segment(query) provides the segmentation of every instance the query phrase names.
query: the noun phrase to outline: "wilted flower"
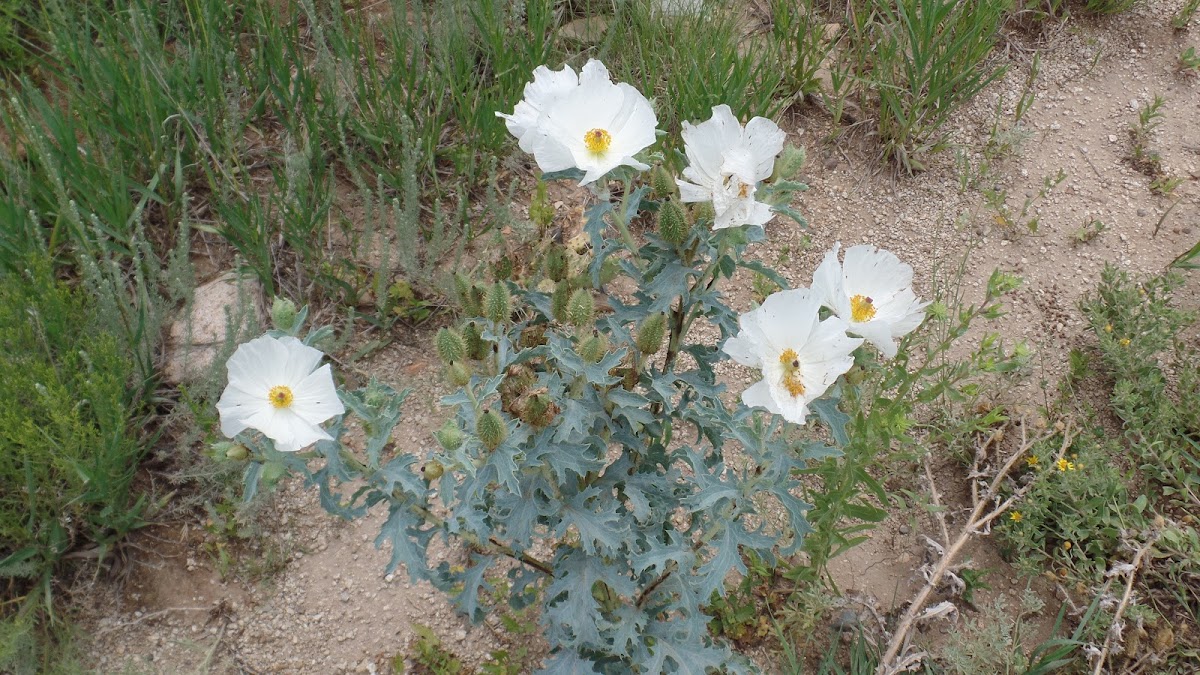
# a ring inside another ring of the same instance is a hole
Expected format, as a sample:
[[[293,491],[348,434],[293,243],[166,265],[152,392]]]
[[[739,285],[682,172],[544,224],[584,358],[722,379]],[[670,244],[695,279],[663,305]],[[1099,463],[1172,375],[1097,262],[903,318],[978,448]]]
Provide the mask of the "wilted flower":
[[[519,140],[520,147],[533,155],[542,171],[551,172],[577,168],[585,172],[581,185],[593,182],[618,166],[626,165],[643,170],[650,168],[632,156],[654,143],[657,120],[648,100],[633,87],[625,83],[613,83],[605,66],[599,60],[588,60],[578,76],[568,66],[557,72],[541,67],[535,71],[535,80],[526,86],[524,100],[517,104],[512,115],[496,113],[506,119],[509,129]]]
[[[344,413],[345,409],[337,394],[329,364],[316,368],[324,354],[293,337],[274,338],[269,336],[262,336],[239,346],[227,363],[229,382],[217,404],[223,433],[230,439],[248,428],[256,429],[272,440],[278,450],[288,452],[297,451],[319,440],[333,440],[319,425],[330,418]]]
[[[754,199],[758,183],[772,175],[776,155],[782,150],[785,134],[773,121],[756,116],[743,128],[726,104],[713,107],[713,117],[697,126],[684,121],[682,133],[689,165],[683,172],[684,180],[677,180],[682,202],[712,202],[715,214],[713,228],[718,229],[743,225],[764,225],[773,215],[770,206]]]
[[[807,404],[820,396],[853,365],[852,353],[864,340],[846,336],[847,322],[837,317],[819,320],[820,300],[805,288],[774,293],[758,308],[739,317],[740,333],[725,342],[721,349],[742,365],[762,368],[763,379],[745,390],[741,397],[745,405],[764,408],[794,423],[804,424],[808,413]]]
[[[823,304],[849,323],[848,332],[867,338],[886,358],[894,357],[897,352],[897,340],[918,327],[925,317],[924,309],[930,302],[920,302],[911,289],[913,270],[893,254],[870,245],[853,246],[846,250],[844,262],[839,265],[838,256],[840,244],[835,245],[814,273],[813,288]]]

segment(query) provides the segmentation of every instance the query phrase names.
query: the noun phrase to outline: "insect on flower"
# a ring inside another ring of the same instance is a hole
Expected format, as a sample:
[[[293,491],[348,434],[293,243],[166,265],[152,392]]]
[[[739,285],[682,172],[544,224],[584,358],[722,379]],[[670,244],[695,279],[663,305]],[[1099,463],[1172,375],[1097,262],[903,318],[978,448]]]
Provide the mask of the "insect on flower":
[[[229,382],[217,404],[223,434],[231,439],[248,428],[258,430],[274,442],[276,449],[286,452],[297,451],[317,441],[333,439],[319,425],[330,418],[344,413],[345,409],[337,394],[329,364],[316,368],[325,354],[293,337],[277,338],[262,336],[239,346],[227,363]]]
[[[807,288],[772,293],[758,308],[739,317],[740,332],[723,344],[722,349],[740,364],[761,368],[763,379],[742,392],[742,400],[747,406],[764,408],[794,423],[805,424],[808,412],[807,404],[819,397],[853,365],[852,353],[863,341],[845,334],[846,322],[836,317],[819,320],[820,302]]]

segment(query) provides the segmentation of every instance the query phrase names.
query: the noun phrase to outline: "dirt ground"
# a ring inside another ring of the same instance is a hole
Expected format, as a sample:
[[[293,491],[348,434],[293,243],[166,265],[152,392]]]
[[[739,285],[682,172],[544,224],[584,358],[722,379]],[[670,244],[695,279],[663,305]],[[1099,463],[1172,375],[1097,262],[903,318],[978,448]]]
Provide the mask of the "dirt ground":
[[[1197,30],[1177,34],[1167,23],[1183,0],[1152,0],[1119,17],[1078,21],[1046,37],[1034,104],[1022,123],[1029,136],[985,178],[985,186],[1007,189],[1009,208],[1016,211],[1061,169],[1066,179],[1046,197],[1036,200],[1027,218],[1038,217],[1037,232],[1000,225],[977,188],[960,190],[960,169],[951,150],[934,157],[928,171],[913,177],[894,177],[852,133],[828,143],[829,119],[818,107],[800,105],[780,120],[791,140],[807,146],[811,157],[804,178],[811,188],[795,204],[811,223],[807,232],[780,217],[768,224],[769,243],[759,254],[773,264],[782,250],[791,251],[779,269],[795,285],[807,285],[822,253],[838,240],[845,246],[866,242],[891,250],[915,268],[917,294],[929,291],[933,274],[952,270],[969,251],[965,282],[968,296],[982,297],[988,274],[997,267],[1024,278],[1005,317],[991,326],[1009,340],[1027,339],[1035,351],[1034,370],[1016,394],[1032,406],[1042,401],[1042,381],[1053,383],[1065,368],[1067,350],[1088,340],[1076,302],[1095,285],[1106,261],[1138,274],[1157,272],[1200,239],[1200,78],[1175,72],[1179,53],[1200,40]],[[506,641],[494,622],[473,626],[454,614],[445,598],[426,584],[412,584],[403,572],[384,577],[388,552],[374,549],[378,515],[348,525],[324,513],[313,491],[288,480],[269,503],[268,529],[288,561],[281,571],[256,584],[220,580],[213,558],[197,549],[196,528],[136,535],[135,571],[123,588],[99,583],[82,613],[83,632],[91,638],[93,666],[101,672],[329,673],[390,671],[390,657],[410,651],[416,623],[431,627],[447,648],[473,667]],[[920,536],[933,533],[933,524],[896,515],[873,532],[870,540],[831,564],[838,585],[884,612],[912,596],[923,551]],[[432,451],[431,433],[445,418],[435,402],[447,389],[428,347],[430,329],[396,333],[395,342],[361,366],[397,387],[413,387],[395,442],[420,455]],[[998,104],[1009,121],[1031,63],[1028,44],[1011,43],[1011,69],[953,121],[954,139],[977,164]],[[1137,121],[1137,109],[1158,94],[1166,98],[1163,123],[1151,140],[1167,172],[1185,179],[1169,197],[1151,194],[1150,179],[1131,166],[1129,127]],[[1107,229],[1084,244],[1075,235],[1091,220],[1101,220]],[[735,392],[750,374],[727,363],[726,374]],[[985,545],[972,553],[993,567],[1003,564]],[[749,309],[749,293],[736,293],[735,309]],[[952,469],[938,475],[955,480]]]

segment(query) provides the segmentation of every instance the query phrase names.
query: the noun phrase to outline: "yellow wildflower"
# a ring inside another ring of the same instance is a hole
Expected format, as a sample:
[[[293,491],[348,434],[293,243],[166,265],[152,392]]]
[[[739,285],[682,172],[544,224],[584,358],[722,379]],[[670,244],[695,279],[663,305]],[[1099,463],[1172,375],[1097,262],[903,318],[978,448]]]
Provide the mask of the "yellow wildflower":
[[[1063,542],[1063,547],[1064,551],[1068,551],[1071,550],[1072,546],[1072,542],[1068,541]]]
[[[1113,331],[1113,327],[1111,323],[1105,325],[1104,330],[1105,332],[1110,333]]]
[[[1009,517],[1011,521],[1016,522],[1020,522],[1023,518],[1022,514],[1018,511],[1013,511]]]
[[[1039,465],[1039,458],[1035,455],[1031,455],[1027,457],[1026,456],[1025,460],[1028,467],[1033,468],[1037,468]]]
[[[1131,343],[1131,342],[1130,338],[1122,338],[1119,340],[1119,344],[1123,347],[1128,347]]]

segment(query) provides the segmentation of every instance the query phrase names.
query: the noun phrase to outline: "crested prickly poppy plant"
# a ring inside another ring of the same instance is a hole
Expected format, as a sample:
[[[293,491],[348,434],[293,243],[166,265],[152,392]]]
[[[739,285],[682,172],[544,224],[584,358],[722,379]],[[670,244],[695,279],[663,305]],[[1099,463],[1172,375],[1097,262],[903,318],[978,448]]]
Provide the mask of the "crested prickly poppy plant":
[[[779,213],[804,223],[788,206],[802,152],[784,145],[784,133],[768,119],[756,118],[744,126],[722,105],[706,123],[685,126],[684,152],[670,163],[646,150],[654,138],[654,116],[645,98],[629,85],[614,85],[599,62],[590,62],[581,73],[540,69],[508,121],[510,130],[548,173],[542,178],[580,180],[593,190],[582,240],[547,244],[539,273],[525,285],[457,278],[463,320],[438,332],[434,344],[457,391],[441,400],[453,415],[435,435],[439,450],[428,459],[387,446],[405,396],[376,381],[358,392],[338,392],[348,413],[303,438],[316,440],[309,452],[281,453],[251,425],[239,438],[253,452],[246,487],[289,467],[314,482],[328,511],[353,519],[379,507],[389,514],[376,542],[391,549],[389,572],[402,564],[409,574],[449,591],[460,610],[479,621],[500,585],[514,608],[540,603],[542,625],[552,653],[542,666],[548,672],[630,673],[742,671],[751,667],[708,633],[705,607],[731,572],[746,573],[744,554],[768,561],[800,551],[811,528],[798,474],[848,443],[847,416],[838,407],[839,381],[877,333],[889,341],[915,325],[908,313],[923,309],[905,295],[912,269],[891,259],[871,271],[904,278],[860,281],[848,252],[845,277],[829,272],[837,287],[782,291],[739,318],[720,288],[742,267],[787,286],[777,273],[745,257]],[[761,371],[761,378],[732,406],[714,367],[727,357]],[[427,549],[436,538],[462,542],[461,559],[431,568]],[[635,237],[628,225],[642,214],[651,214],[659,226]],[[298,335],[305,314],[276,326],[275,338]],[[717,342],[695,339],[696,322],[708,322],[721,333]],[[366,441],[347,443],[348,416],[358,416]],[[876,329],[855,304],[869,303],[889,323]],[[273,415],[279,407],[272,399],[255,405]],[[865,301],[862,289],[890,295]],[[687,161],[680,178],[672,169]]]

